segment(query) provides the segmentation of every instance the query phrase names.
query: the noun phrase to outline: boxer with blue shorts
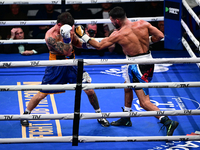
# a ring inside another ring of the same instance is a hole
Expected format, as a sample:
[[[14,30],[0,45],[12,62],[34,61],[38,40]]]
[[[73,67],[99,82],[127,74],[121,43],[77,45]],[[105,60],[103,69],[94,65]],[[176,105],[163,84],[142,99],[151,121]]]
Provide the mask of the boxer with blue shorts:
[[[148,83],[152,80],[154,68],[154,64],[147,65],[145,64],[146,65],[138,64],[129,64],[127,67],[126,75],[124,76],[128,77],[126,79],[126,83]],[[127,58],[141,59],[148,58],[152,58],[150,52],[149,50],[149,52],[138,56],[131,57],[127,56]],[[145,95],[149,95],[149,91],[148,88],[143,88],[143,92],[144,90]],[[137,90],[141,90],[139,89],[134,89]]]
[[[58,16],[56,25],[55,25],[46,32],[45,38],[46,44],[49,50],[49,60],[70,59],[75,59],[75,55],[74,53],[73,46],[78,47],[76,48],[81,48],[85,47],[82,41],[78,38],[74,32],[74,19],[69,12],[64,12]],[[43,76],[42,84],[59,84],[76,83],[77,81],[77,66],[51,66],[46,68],[44,78]],[[43,90],[34,95],[29,102],[25,111],[24,110],[24,114],[30,114],[33,109],[38,105],[41,100],[45,98],[48,94],[53,93],[55,93],[66,92],[62,90],[56,91],[58,90],[51,90],[49,91]],[[96,113],[100,113],[101,111],[97,97],[95,91],[92,89],[86,89],[88,90],[84,90],[84,91],[87,95],[90,102]],[[83,83],[91,83],[91,79],[88,73],[84,71],[83,74]],[[101,119],[97,119],[97,120],[102,126],[107,127],[110,125],[106,118],[99,118]],[[29,126],[29,124],[28,120],[21,120],[21,124],[24,126]]]
[[[84,28],[80,25],[76,26],[75,31],[76,35],[89,44],[98,50],[102,50],[106,48],[110,47],[118,43],[122,47],[124,54],[128,57],[135,59],[145,59],[147,62],[151,55],[149,49],[149,45],[159,41],[164,38],[164,34],[159,30],[148,22],[144,20],[132,21],[127,18],[126,13],[122,7],[117,6],[112,9],[109,13],[109,17],[111,22],[116,28],[109,36],[103,39],[99,42],[92,39],[84,32]],[[134,83],[136,82],[141,83],[150,82],[153,74],[153,69],[154,69],[153,65],[128,65],[126,79],[125,81],[128,83]],[[139,100],[140,105],[144,110],[151,111],[160,111],[160,109],[150,101],[149,94],[147,89],[135,89],[135,92]],[[170,119],[166,116],[155,116],[163,125],[167,131],[167,135],[171,136],[177,127],[179,123]],[[128,112],[132,111],[133,90],[129,88],[125,88],[125,106],[123,110]],[[111,122],[111,125],[116,126],[132,126],[132,121],[131,123],[130,117],[123,117],[116,121]]]

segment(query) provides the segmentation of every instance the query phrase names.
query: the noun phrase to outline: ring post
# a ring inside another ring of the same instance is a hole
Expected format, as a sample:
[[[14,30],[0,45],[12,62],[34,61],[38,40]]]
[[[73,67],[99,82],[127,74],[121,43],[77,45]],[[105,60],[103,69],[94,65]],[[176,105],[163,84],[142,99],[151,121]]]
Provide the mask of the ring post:
[[[164,20],[164,28],[165,34],[164,47],[168,49],[179,50],[183,50],[182,39],[182,28],[181,24],[182,6],[182,0],[165,0],[164,3],[165,7]]]
[[[78,60],[78,65],[77,80],[75,96],[75,100],[74,113],[73,128],[73,133],[72,146],[78,146],[78,140],[79,132],[79,128],[80,112],[80,105],[81,99],[82,85],[83,69],[83,59],[79,59],[81,60]]]

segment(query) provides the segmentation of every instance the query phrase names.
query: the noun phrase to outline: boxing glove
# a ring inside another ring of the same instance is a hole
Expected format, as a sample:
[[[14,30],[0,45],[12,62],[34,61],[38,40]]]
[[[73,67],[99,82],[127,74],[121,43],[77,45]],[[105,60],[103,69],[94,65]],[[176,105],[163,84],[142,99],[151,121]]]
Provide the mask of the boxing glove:
[[[75,32],[77,36],[83,40],[83,41],[87,43],[90,39],[90,37],[85,33],[84,28],[82,25],[79,25],[75,27]]]
[[[63,38],[63,42],[67,44],[70,44],[71,42],[70,32],[72,28],[70,25],[66,24],[64,25],[60,28],[60,33]]]

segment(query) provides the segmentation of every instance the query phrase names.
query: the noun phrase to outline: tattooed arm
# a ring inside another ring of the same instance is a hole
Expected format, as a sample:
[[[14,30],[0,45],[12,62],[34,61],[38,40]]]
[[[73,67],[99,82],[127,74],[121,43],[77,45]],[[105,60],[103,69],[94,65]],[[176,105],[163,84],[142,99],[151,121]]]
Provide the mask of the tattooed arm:
[[[59,41],[52,37],[48,37],[47,39],[46,37],[46,43],[48,46],[49,48],[50,46],[50,51],[54,50],[55,51],[61,54],[64,54],[66,56],[70,56],[71,54],[71,52],[73,48],[71,44],[66,44],[59,40]]]

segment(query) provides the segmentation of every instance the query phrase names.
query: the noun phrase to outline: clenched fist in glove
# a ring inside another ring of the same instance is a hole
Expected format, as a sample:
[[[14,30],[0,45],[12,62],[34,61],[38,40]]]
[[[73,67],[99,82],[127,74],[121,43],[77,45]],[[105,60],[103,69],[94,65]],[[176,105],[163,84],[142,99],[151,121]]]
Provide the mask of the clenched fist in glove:
[[[63,42],[67,44],[70,44],[71,42],[70,32],[72,28],[70,25],[66,24],[64,25],[60,28],[60,33],[63,38]]]
[[[84,28],[82,25],[79,25],[75,27],[75,32],[77,36],[83,40],[83,41],[87,43],[90,39],[90,37],[85,33]]]

